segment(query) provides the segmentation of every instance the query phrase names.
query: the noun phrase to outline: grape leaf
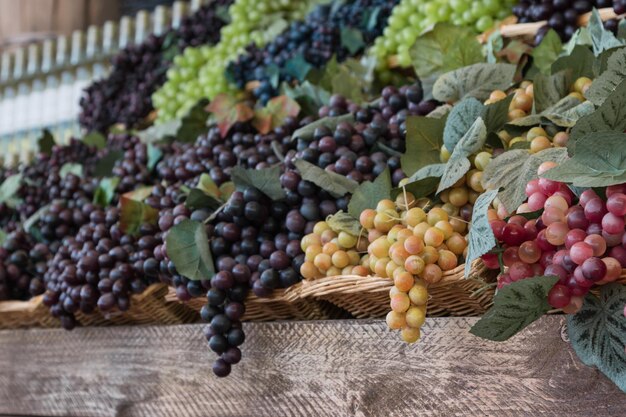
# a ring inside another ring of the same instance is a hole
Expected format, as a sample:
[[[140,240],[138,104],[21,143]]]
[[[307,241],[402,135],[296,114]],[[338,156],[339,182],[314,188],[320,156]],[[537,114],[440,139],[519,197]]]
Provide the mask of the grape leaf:
[[[220,187],[218,187],[208,174],[204,173],[201,175],[196,188],[191,189],[185,201],[185,206],[191,210],[194,210],[202,208],[208,208],[212,210],[216,210],[227,200],[231,193],[227,195],[223,195]],[[225,183],[222,185],[229,184],[230,183]]]
[[[381,10],[381,6],[375,7],[369,7],[364,10],[360,26],[365,28],[365,30],[370,31],[374,30],[378,24],[378,20]]]
[[[589,20],[588,27],[591,38],[594,55],[598,56],[602,52],[612,48],[618,47],[623,45],[623,42],[617,39],[613,33],[605,29],[601,18],[598,11],[594,8],[591,16]]]
[[[360,236],[362,228],[358,220],[349,214],[344,212],[342,210],[326,218],[326,222],[332,230],[336,233],[345,232],[353,236]]]
[[[82,142],[88,146],[96,147],[98,149],[104,149],[107,143],[106,138],[102,133],[96,131],[92,131],[83,137]]]
[[[4,180],[0,186],[0,204],[9,202],[11,200],[15,197],[22,183],[23,174],[15,174],[8,177]]]
[[[120,229],[123,233],[131,235],[136,235],[139,231],[142,224],[156,224],[159,214],[158,210],[141,201],[135,200],[128,192],[120,197]]]
[[[531,155],[527,150],[510,150],[491,160],[483,172],[483,179],[482,184],[487,189],[491,189],[502,188],[498,195],[498,197],[508,211],[512,212],[518,208],[526,199],[525,188],[528,182],[537,177],[537,169],[542,162],[549,161],[560,163],[568,157],[565,148],[550,148]]]
[[[481,102],[472,97],[467,97],[454,106],[449,114],[444,128],[443,137],[443,141],[448,151],[452,152],[458,141],[462,138],[478,117],[482,115],[484,106]]]
[[[496,245],[496,241],[488,219],[488,210],[490,205],[498,194],[498,190],[490,190],[480,195],[474,204],[468,239],[468,251],[465,263],[465,275],[467,278],[471,268],[472,262],[488,252]]]
[[[166,251],[168,256],[174,264],[178,273],[191,280],[207,280],[211,278],[215,275],[215,267],[209,245],[209,240],[206,232],[205,225],[199,222],[185,219],[170,230],[166,237]]]
[[[617,35],[618,39],[625,40],[626,40],[626,20],[622,19],[619,22],[618,27],[618,31]]]
[[[570,54],[557,58],[551,65],[551,73],[554,74],[564,70],[570,69],[572,72],[572,78],[577,79],[584,76],[585,77],[594,78],[593,68],[593,64],[595,57],[589,48],[585,46],[576,45]]]
[[[422,168],[415,173],[408,179],[408,183],[403,186],[392,189],[391,194],[391,198],[394,199],[405,191],[411,193],[416,198],[423,198],[429,196],[435,192],[439,183],[440,179],[444,172],[447,164],[440,163],[426,166]]]
[[[263,72],[269,80],[270,84],[273,88],[277,88],[279,84],[280,80],[280,69],[274,62],[266,67],[265,68]]]
[[[439,101],[448,102],[455,102],[460,100],[466,96],[474,97],[480,100],[486,100],[491,92],[496,89],[505,90],[512,84],[516,69],[516,65],[506,64],[498,64],[478,63],[449,72],[438,78],[433,87],[433,97]]]
[[[551,307],[547,300],[548,293],[557,281],[559,277],[549,276],[538,276],[517,281],[505,286],[499,290],[494,298],[494,306],[470,329],[471,333],[482,338],[494,341],[504,341],[513,336],[546,313]]]
[[[281,200],[285,198],[285,193],[280,184],[280,179],[281,169],[279,165],[275,165],[268,168],[260,169],[246,169],[240,166],[233,167],[231,171],[231,179],[238,188],[242,188],[248,186],[254,187],[265,194],[270,198],[275,201]]]
[[[541,115],[542,119],[546,119],[558,126],[563,127],[570,127],[575,126],[579,119],[594,112],[595,108],[591,102],[587,101],[581,102],[578,98],[568,95],[562,99],[557,103],[544,111]]]
[[[343,27],[340,34],[341,46],[347,49],[351,55],[354,55],[364,47],[365,45],[361,31],[356,28],[352,27]]]
[[[483,107],[482,117],[485,123],[488,132],[497,132],[507,123],[508,119],[509,106],[514,96],[513,94],[509,94],[507,97],[496,102]]]
[[[313,68],[311,64],[306,61],[303,54],[299,53],[285,62],[285,64],[283,67],[283,73],[291,76],[295,79],[299,81],[304,81],[311,70]]]
[[[153,171],[156,166],[163,157],[163,151],[152,144],[150,142],[147,147],[148,155],[148,166],[147,164],[148,171]]]
[[[532,51],[533,63],[542,74],[550,74],[552,64],[558,57],[562,49],[563,45],[559,36],[553,29],[550,29],[536,48]]]
[[[585,97],[599,107],[611,94],[623,82],[626,77],[626,48],[622,48],[615,51],[609,58],[607,62],[607,69],[598,77],[594,80],[590,87],[585,93]]]
[[[401,158],[401,163],[402,169],[406,175],[411,175],[421,168],[431,164],[440,162],[440,151],[443,144],[443,134],[447,118],[448,117],[434,118],[418,116],[408,116],[406,122],[407,129],[406,138],[406,151]]]
[[[571,131],[568,143],[568,149],[574,153],[577,142],[580,138],[595,132],[604,131],[617,131],[621,132],[626,130],[626,77],[598,108],[594,112],[579,119]]]
[[[542,177],[562,182],[570,183],[577,187],[603,187],[626,182],[626,134],[614,132],[596,132],[585,136],[577,140],[575,152],[571,158],[564,161],[557,166],[545,172]]]
[[[135,190],[128,192],[124,194],[125,197],[139,202],[143,202],[147,197],[151,195],[153,190],[153,186],[148,185],[146,186],[138,186]]]
[[[344,115],[333,117],[325,117],[308,124],[296,130],[292,135],[292,140],[299,139],[306,141],[312,141],[314,137],[314,133],[317,128],[323,126],[328,127],[332,132],[341,122],[354,123],[354,114],[350,113]]]
[[[284,124],[285,120],[289,117],[296,117],[300,111],[300,106],[296,101],[285,95],[275,97],[268,101],[267,105],[263,108],[255,112],[255,113],[252,123],[259,132],[263,134],[267,134],[273,129]]]
[[[298,102],[303,112],[308,115],[317,115],[319,108],[329,103],[331,95],[329,92],[318,86],[312,84],[307,80],[302,83],[292,87],[287,83],[282,83],[282,94],[284,94]]]
[[[565,44],[564,49],[564,54],[568,55],[572,53],[576,46],[591,46],[592,44],[591,38],[588,27],[580,27],[572,36],[569,41]]]
[[[475,153],[482,148],[487,137],[487,130],[482,118],[478,117],[455,147],[449,160],[446,165],[446,168],[439,184],[437,191],[437,195],[444,190],[451,187],[469,171],[471,164],[468,158],[471,154]]]
[[[476,39],[471,29],[446,23],[438,23],[428,32],[418,37],[410,50],[410,54],[415,72],[421,79],[476,63],[484,60],[479,42]]]
[[[586,296],[582,307],[576,314],[568,315],[567,328],[570,341],[574,350],[583,363],[589,366],[595,366],[615,383],[622,391],[626,391],[626,356],[625,352],[626,340],[626,318],[624,314],[624,307],[626,303],[626,286],[616,283],[601,286],[600,299],[591,293]]]
[[[388,166],[373,182],[367,181],[360,184],[354,191],[348,206],[348,213],[355,218],[359,218],[361,213],[366,209],[374,209],[381,200],[390,198],[392,185],[390,172]]]
[[[488,63],[497,63],[497,54],[503,49],[504,45],[504,40],[501,33],[499,29],[495,29],[489,36],[485,45],[485,50]]]
[[[83,175],[83,167],[81,164],[77,163],[65,163],[61,168],[59,172],[59,176],[64,179],[68,174],[72,174],[78,177],[82,177]]]
[[[427,114],[426,117],[439,119],[445,117],[447,117],[453,108],[454,107],[448,104],[443,104],[438,106],[434,109],[434,110]]]
[[[296,160],[294,163],[300,174],[303,179],[312,182],[324,190],[328,192],[336,198],[342,197],[349,193],[353,193],[357,188],[359,184],[356,182],[342,175],[322,169],[304,160]]]
[[[48,129],[44,129],[41,134],[41,135],[37,140],[38,148],[39,152],[45,155],[51,156],[52,150],[56,143],[52,134]]]
[[[111,176],[112,172],[114,166],[117,161],[122,159],[124,155],[124,152],[120,150],[110,150],[107,154],[98,160],[95,166],[94,171],[94,176],[99,177],[104,177]]]
[[[0,246],[3,245],[6,240],[7,236],[7,234],[4,230],[0,229]]]
[[[27,219],[23,222],[22,226],[23,230],[30,234],[31,230],[35,225],[41,218],[50,208],[51,204],[48,204],[42,207],[41,207],[33,214]]]
[[[213,99],[207,108],[207,110],[213,114],[214,118],[222,137],[226,137],[231,127],[238,122],[244,122],[250,120],[254,117],[254,112],[252,108],[245,103],[240,102],[235,98],[226,93],[220,93]]]
[[[95,191],[93,199],[93,203],[101,206],[102,207],[106,207],[113,201],[115,194],[116,188],[120,181],[119,177],[108,177],[101,179],[97,188]]]
[[[537,74],[534,79],[534,89],[535,111],[540,113],[557,103],[562,98],[568,94],[572,81],[571,70],[565,70],[551,75]]]

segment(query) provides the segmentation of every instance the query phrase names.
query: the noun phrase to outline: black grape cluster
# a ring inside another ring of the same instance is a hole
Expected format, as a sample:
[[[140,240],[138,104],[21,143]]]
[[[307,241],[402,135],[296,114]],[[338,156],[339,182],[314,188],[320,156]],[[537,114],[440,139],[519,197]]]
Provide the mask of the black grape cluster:
[[[152,93],[166,81],[166,73],[170,66],[172,57],[188,46],[195,46],[207,43],[214,44],[219,41],[220,30],[225,23],[216,13],[217,9],[231,4],[233,0],[217,0],[201,8],[194,14],[185,18],[179,28],[170,30],[162,36],[151,35],[141,44],[127,46],[112,59],[113,68],[109,76],[90,85],[85,91],[80,101],[81,111],[79,118],[81,126],[90,132],[94,130],[104,132],[111,126],[117,123],[121,123],[129,127],[134,127],[141,123],[153,109],[151,98]],[[174,48],[175,53],[171,53],[170,48]]]
[[[278,69],[278,84],[283,81],[290,82],[294,81],[294,75],[287,65],[289,60],[300,55],[310,65],[319,68],[326,64],[335,54],[339,62],[362,52],[362,48],[352,54],[342,43],[342,29],[354,29],[359,31],[365,45],[371,44],[375,38],[381,35],[393,7],[397,4],[399,0],[355,0],[347,2],[319,5],[302,21],[293,22],[281,35],[261,49],[253,43],[248,47],[245,54],[229,65],[227,71],[239,88],[243,89],[249,81],[257,80],[261,84],[252,92],[263,104],[278,94],[277,84],[272,85],[272,75],[269,68]]]
[[[43,293],[44,289],[43,275],[46,268],[46,262],[50,254],[46,245],[37,243],[27,234],[19,230],[8,235],[0,250],[0,301],[9,300],[24,300]]]
[[[594,8],[601,8],[614,7],[615,11],[620,14],[626,11],[626,3],[622,0],[522,0],[513,7],[513,14],[518,17],[519,23],[526,23],[547,20],[547,25],[541,28],[538,32],[535,39],[536,45],[541,41],[549,29],[554,29],[560,36],[564,40],[569,40],[574,33],[578,28],[578,20],[579,16],[590,11]],[[607,29],[613,30],[613,23],[609,23]]]
[[[91,314],[97,309],[105,314],[115,309],[126,311],[130,306],[130,295],[140,293],[151,283],[157,280],[156,274],[146,274],[146,263],[155,262],[152,255],[158,240],[154,236],[157,231],[155,226],[148,224],[142,225],[136,238],[121,231],[119,223],[119,211],[115,206],[103,210],[92,204],[85,204],[82,208],[83,214],[89,217],[89,222],[81,227],[75,236],[65,238],[56,253],[49,261],[44,276],[46,287],[44,302],[50,309],[52,315],[60,319],[63,327],[70,330],[76,326],[76,313]]]

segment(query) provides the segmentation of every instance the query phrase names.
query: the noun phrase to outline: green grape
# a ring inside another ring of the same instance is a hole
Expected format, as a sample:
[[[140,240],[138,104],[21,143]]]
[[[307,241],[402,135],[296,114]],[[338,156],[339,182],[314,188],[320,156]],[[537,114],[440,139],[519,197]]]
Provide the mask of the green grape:
[[[273,39],[279,33],[271,26],[281,19],[288,23],[304,16],[317,4],[327,2],[327,0],[236,0],[229,8],[231,23],[221,29],[221,39],[217,45],[186,48],[182,54],[174,58],[174,65],[167,71],[167,81],[159,90],[154,93],[152,99],[158,112],[157,122],[161,123],[182,116],[201,98],[212,98],[221,93],[236,92],[235,87],[229,84],[225,76],[228,63],[242,53],[245,47],[252,42],[262,46]]]

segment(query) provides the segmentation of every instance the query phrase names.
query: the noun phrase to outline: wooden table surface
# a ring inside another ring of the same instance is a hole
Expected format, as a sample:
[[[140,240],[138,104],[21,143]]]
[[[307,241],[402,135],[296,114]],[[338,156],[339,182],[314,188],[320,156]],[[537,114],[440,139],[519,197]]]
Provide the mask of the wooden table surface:
[[[563,317],[552,316],[544,318],[504,344],[484,341],[466,332],[476,318],[449,318],[427,319],[420,343],[409,346],[399,341],[398,334],[387,331],[383,321],[346,320],[338,321],[256,323],[245,324],[248,338],[244,346],[244,358],[227,379],[217,379],[211,372],[212,355],[208,350],[199,325],[78,328],[73,331],[33,329],[0,332],[0,415],[59,416],[443,416],[626,416],[626,396],[596,369],[582,365],[562,336]]]

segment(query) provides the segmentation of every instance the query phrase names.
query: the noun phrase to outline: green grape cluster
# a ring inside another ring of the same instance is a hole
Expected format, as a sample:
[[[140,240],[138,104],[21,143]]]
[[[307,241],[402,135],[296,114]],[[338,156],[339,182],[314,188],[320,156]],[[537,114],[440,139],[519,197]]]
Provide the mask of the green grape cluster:
[[[262,46],[273,39],[289,22],[303,18],[315,4],[323,3],[323,0],[236,0],[229,8],[231,23],[221,29],[221,41],[216,46],[203,46],[185,49],[183,54],[174,58],[174,65],[167,71],[167,82],[151,97],[158,112],[158,122],[164,122],[184,115],[201,98],[212,98],[219,93],[237,91],[226,79],[225,72],[228,63],[242,53],[245,47],[252,42]]]
[[[377,39],[370,51],[377,59],[382,80],[387,82],[390,74],[384,74],[389,65],[388,61],[391,56],[396,56],[397,64],[402,67],[408,67],[411,63],[409,51],[417,38],[435,23],[448,22],[458,26],[468,26],[473,27],[479,32],[486,31],[494,25],[494,19],[501,19],[511,14],[511,8],[516,0],[402,0],[394,9],[382,36]]]

